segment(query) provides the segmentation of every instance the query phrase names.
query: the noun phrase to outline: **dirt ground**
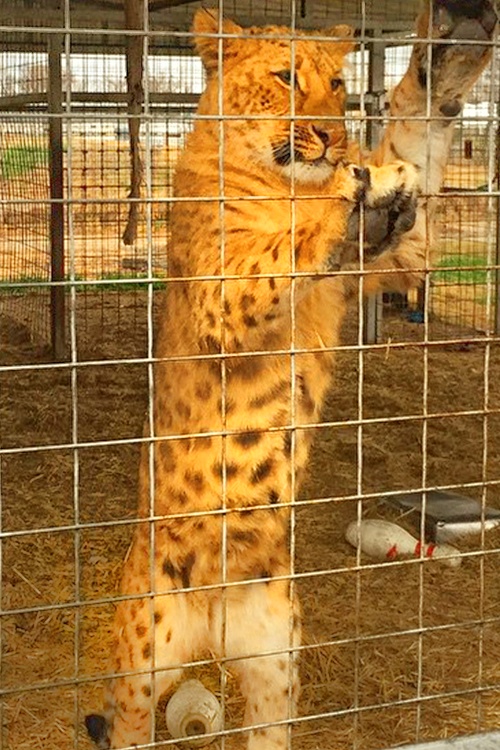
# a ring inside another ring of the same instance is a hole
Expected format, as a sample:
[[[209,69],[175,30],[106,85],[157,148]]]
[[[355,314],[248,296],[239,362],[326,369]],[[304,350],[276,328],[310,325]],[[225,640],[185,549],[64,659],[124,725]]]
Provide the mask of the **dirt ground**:
[[[497,728],[500,722],[500,532],[489,532],[482,552],[480,538],[458,543],[465,555],[458,569],[434,561],[375,564],[366,557],[357,568],[355,552],[344,539],[345,526],[357,516],[361,491],[364,516],[395,518],[380,498],[383,493],[432,485],[460,487],[464,493],[480,499],[484,485],[488,504],[500,508],[500,341],[488,343],[476,334],[432,322],[428,346],[423,346],[424,328],[397,316],[386,319],[385,345],[358,354],[355,315],[353,310],[346,324],[343,349],[338,353],[336,378],[312,452],[309,476],[296,511],[296,569],[304,613],[306,647],[301,660],[303,691],[293,739],[295,749],[378,750],[402,743]],[[2,708],[3,748],[10,750],[90,749],[83,725],[84,714],[100,708],[110,646],[110,628],[121,563],[132,534],[136,499],[138,444],[147,404],[147,364],[135,361],[147,355],[147,307],[144,295],[109,294],[105,303],[90,294],[77,300],[76,333],[78,368],[8,369],[4,367],[49,364],[47,350],[23,325],[23,298],[15,299],[0,323],[0,467],[2,510],[2,685],[5,691]],[[243,703],[230,675],[226,707],[227,727],[238,726]],[[193,670],[215,691],[220,680],[216,665]],[[162,712],[158,712],[159,740],[168,739]],[[105,365],[116,358],[132,361]],[[359,414],[359,386],[364,396]]]

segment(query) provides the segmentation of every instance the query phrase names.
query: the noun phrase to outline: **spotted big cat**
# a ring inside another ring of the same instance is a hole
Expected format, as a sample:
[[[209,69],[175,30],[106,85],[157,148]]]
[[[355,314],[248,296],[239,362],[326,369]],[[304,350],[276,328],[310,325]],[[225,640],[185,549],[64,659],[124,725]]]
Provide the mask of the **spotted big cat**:
[[[168,280],[156,349],[153,415],[147,425],[140,469],[139,523],[123,568],[120,600],[117,604],[112,674],[103,713],[87,716],[87,729],[100,748],[122,748],[154,742],[154,706],[182,677],[184,664],[211,654],[235,674],[246,703],[243,739],[251,750],[283,750],[287,745],[287,725],[295,714],[299,697],[298,652],[301,641],[301,613],[294,587],[289,544],[291,508],[307,465],[311,442],[331,380],[340,327],[361,278],[364,295],[384,290],[405,291],[420,283],[424,272],[435,191],[440,187],[451,143],[453,125],[474,82],[489,61],[496,14],[488,0],[435,0],[427,2],[417,21],[417,37],[407,71],[392,95],[387,126],[377,150],[365,156],[346,136],[344,58],[355,47],[351,28],[341,25],[314,34],[275,27],[245,29],[212,11],[198,10],[193,25],[196,48],[204,64],[207,78],[194,128],[178,161],[168,249]]]

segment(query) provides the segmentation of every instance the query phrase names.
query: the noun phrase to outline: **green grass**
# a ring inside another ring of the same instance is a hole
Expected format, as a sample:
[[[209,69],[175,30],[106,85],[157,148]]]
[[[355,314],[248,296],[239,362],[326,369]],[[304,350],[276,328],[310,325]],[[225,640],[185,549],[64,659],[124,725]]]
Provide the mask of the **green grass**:
[[[111,291],[116,292],[145,291],[150,285],[146,280],[146,274],[107,274],[100,279],[100,283],[89,282],[83,285],[83,277],[76,278],[72,283],[67,277],[65,283],[65,289],[68,293],[74,285],[76,292],[107,292]],[[0,281],[0,294],[6,294],[18,296],[32,293],[36,291],[48,291],[50,287],[48,279],[40,277],[21,277],[13,281]],[[154,290],[164,289],[166,283],[156,279],[152,284]]]
[[[0,160],[0,176],[4,179],[10,179],[24,174],[40,164],[44,165],[48,163],[49,155],[49,149],[39,146],[15,146],[6,149],[1,153]]]
[[[485,285],[488,281],[488,273],[487,269],[488,263],[486,256],[463,253],[443,256],[438,263],[440,270],[436,271],[432,274],[433,280],[439,282],[444,282],[450,284],[472,284]]]

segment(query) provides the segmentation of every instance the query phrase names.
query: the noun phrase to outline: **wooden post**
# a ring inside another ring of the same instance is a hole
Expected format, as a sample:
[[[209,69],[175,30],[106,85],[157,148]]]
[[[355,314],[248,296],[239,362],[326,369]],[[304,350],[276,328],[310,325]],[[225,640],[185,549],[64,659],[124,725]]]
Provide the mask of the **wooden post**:
[[[496,197],[496,220],[495,265],[498,267],[494,272],[495,284],[495,289],[493,333],[497,336],[500,332],[500,268],[498,268],[500,264],[500,197]],[[497,190],[500,190],[500,129],[497,119],[496,132],[496,173],[497,171],[496,184]],[[500,110],[500,101],[498,101],[496,107],[497,117]]]
[[[122,236],[124,244],[131,245],[136,241],[139,217],[139,205],[137,201],[140,197],[143,173],[143,169],[140,151],[140,120],[139,115],[143,112],[144,94],[144,86],[143,81],[145,64],[143,52],[144,35],[131,35],[126,38],[127,91],[129,120],[128,118],[131,168],[131,185],[129,195],[130,202],[127,224]],[[125,18],[127,30],[144,30],[145,0],[125,0]]]
[[[50,34],[48,42],[49,73],[48,78],[49,150],[50,196],[51,201],[50,212],[51,282],[63,282],[65,278],[64,225],[64,206],[62,202],[64,195],[62,119],[62,75],[61,56],[63,45],[63,36]],[[51,339],[53,359],[59,361],[66,358],[66,328],[65,287],[61,284],[51,286]]]

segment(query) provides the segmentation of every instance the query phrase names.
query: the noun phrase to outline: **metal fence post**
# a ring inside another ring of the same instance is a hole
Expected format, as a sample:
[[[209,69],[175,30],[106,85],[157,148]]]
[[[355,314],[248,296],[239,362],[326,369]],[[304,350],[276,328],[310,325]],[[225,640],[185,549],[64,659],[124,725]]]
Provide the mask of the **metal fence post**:
[[[366,126],[367,144],[370,149],[374,148],[378,142],[382,126],[382,121],[374,118],[381,113],[380,101],[384,90],[385,60],[385,44],[381,42],[373,42],[368,45],[369,62],[368,69],[368,89],[372,96],[366,104],[366,110],[369,117]],[[363,333],[364,343],[371,344],[379,342],[381,338],[382,316],[383,311],[381,294],[364,300],[363,307]],[[374,29],[372,33],[378,38],[380,35],[380,29]]]

